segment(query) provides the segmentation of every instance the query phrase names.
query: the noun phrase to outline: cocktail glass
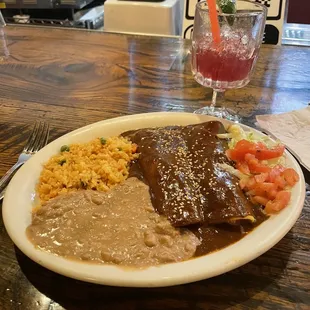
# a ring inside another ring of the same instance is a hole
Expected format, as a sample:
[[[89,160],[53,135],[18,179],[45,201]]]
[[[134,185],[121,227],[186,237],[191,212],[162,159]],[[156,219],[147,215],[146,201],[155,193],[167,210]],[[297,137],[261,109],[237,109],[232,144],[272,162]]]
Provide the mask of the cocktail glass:
[[[212,88],[213,92],[212,101],[210,106],[199,109],[193,112],[199,114],[205,114],[237,121],[239,118],[237,114],[223,107],[216,107],[218,93],[225,92],[225,90],[243,87],[249,83],[252,72],[258,57],[259,50],[262,43],[267,11],[265,6],[250,1],[242,0],[236,0],[236,12],[233,14],[225,14],[218,9],[218,18],[220,30],[220,41],[216,42],[212,34],[210,16],[207,2],[204,1],[197,3],[196,7],[193,31],[192,46],[192,72],[196,81],[203,86]]]

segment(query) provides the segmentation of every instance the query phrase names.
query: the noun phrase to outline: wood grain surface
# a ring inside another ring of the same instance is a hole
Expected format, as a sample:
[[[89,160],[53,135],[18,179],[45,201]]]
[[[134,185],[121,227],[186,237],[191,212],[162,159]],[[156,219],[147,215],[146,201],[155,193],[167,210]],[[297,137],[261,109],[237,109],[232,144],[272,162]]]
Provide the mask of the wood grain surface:
[[[0,62],[0,177],[15,163],[36,118],[50,122],[51,131],[50,140],[90,123],[123,115],[159,111],[192,111],[210,103],[211,90],[203,88],[194,81],[190,69],[189,42],[180,39],[122,35],[60,29],[8,26],[7,31],[7,41],[10,57]],[[250,263],[229,273],[204,281],[169,288],[145,289],[115,288],[90,284],[70,279],[56,274],[36,264],[23,255],[13,244],[6,232],[0,216],[0,310],[15,310],[40,309],[44,310],[73,309],[179,310],[234,309],[291,309],[306,310],[310,308],[310,189],[309,187],[303,213],[294,227],[276,246]],[[238,112],[246,124],[253,125],[255,114],[277,113],[305,107],[310,101],[310,49],[299,47],[279,47],[263,46],[250,85],[242,89],[227,91],[222,103]],[[305,172],[306,180],[310,184],[310,174]]]

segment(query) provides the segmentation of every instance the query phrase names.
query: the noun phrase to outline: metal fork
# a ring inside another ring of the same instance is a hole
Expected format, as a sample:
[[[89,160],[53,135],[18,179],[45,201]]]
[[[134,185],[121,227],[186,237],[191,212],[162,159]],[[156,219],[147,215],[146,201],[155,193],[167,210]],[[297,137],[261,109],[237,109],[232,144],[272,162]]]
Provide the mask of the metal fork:
[[[14,172],[28,160],[31,156],[37,152],[44,146],[47,144],[49,135],[49,124],[44,122],[36,121],[36,122],[26,144],[22,152],[19,156],[17,163],[12,166],[0,180],[0,189],[11,177]],[[4,188],[0,195],[0,200],[3,198],[5,189]]]

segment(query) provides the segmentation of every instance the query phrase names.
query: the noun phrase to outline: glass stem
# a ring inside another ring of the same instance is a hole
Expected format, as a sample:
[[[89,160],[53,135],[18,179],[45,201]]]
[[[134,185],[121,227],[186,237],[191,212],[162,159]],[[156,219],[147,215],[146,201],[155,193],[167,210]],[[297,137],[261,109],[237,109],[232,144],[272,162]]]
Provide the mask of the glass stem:
[[[0,27],[2,27],[6,26],[6,24],[2,14],[2,12],[0,9]]]
[[[213,91],[211,106],[210,106],[212,113],[214,110],[214,109],[216,106],[218,91],[214,90]]]

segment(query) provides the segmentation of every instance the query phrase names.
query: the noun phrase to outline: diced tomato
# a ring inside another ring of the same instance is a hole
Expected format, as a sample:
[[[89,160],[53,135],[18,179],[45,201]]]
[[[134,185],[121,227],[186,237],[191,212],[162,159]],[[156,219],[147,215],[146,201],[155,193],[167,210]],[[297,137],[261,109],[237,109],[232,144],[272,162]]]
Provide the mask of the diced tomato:
[[[245,162],[249,163],[252,162],[256,162],[254,163],[258,162],[258,161],[255,156],[256,155],[254,155],[250,153],[246,153],[244,157]]]
[[[242,161],[247,153],[251,153],[251,154],[255,153],[255,144],[244,139],[239,141],[238,141],[231,153],[230,156],[231,159],[237,161]]]
[[[274,166],[274,169],[273,167],[269,173],[268,180],[270,182],[275,182],[276,177],[279,176],[280,176],[281,172],[281,171],[277,169]]]
[[[249,164],[249,163],[254,164],[255,162],[255,164],[259,162],[257,158],[255,157],[256,156],[250,153],[246,153],[244,157],[245,162]]]
[[[258,149],[255,155],[257,159],[262,160],[266,160],[275,158],[279,157],[283,155],[285,149],[284,145],[278,145],[271,149]]]
[[[286,185],[286,182],[283,176],[278,175],[274,180],[274,182],[277,186],[280,189],[284,189]]]
[[[291,193],[287,191],[281,191],[277,193],[276,197],[273,201],[269,201],[266,205],[265,209],[264,209],[267,214],[271,214],[279,212],[281,210],[287,206],[289,202],[291,197]]]
[[[254,196],[253,199],[253,201],[261,205],[266,206],[267,202],[268,204],[269,199],[261,196]]]
[[[241,189],[245,191],[250,200],[254,204],[259,204],[265,206],[265,210],[267,214],[270,214],[278,212],[287,206],[290,200],[290,192],[283,190],[293,186],[299,181],[299,176],[295,170],[290,168],[285,168],[281,165],[270,168],[268,160],[282,156],[285,149],[283,145],[278,145],[270,149],[262,142],[255,143],[245,140],[241,140],[236,144],[234,149],[231,149],[226,152],[228,158],[236,162],[236,168],[241,172],[248,176],[240,180],[239,184]]]
[[[259,160],[255,158],[256,157],[252,154],[249,153],[245,155],[245,161],[247,162],[250,172],[255,174],[260,173],[269,173],[271,170],[271,168],[259,162]]]
[[[249,167],[251,172],[255,174],[256,173],[260,173],[269,172],[271,169],[267,166],[261,164],[257,164],[257,165]]]
[[[241,139],[243,140],[238,141],[235,146],[235,149],[238,149],[240,151],[244,151],[245,153],[249,150],[253,150],[254,151],[256,146],[255,143],[249,141],[245,139]]]
[[[269,175],[267,179],[268,182],[275,182],[276,178],[281,175],[281,173],[287,168],[285,168],[281,165],[275,165],[277,166],[273,167],[269,173]]]
[[[231,160],[233,160],[237,162],[238,161],[242,161],[243,159],[243,154],[239,154],[235,149],[230,149],[226,151],[226,156]]]
[[[256,185],[250,192],[250,194],[257,196],[269,197],[268,196],[269,193],[277,190],[277,188],[275,184],[273,183],[268,183],[264,182],[266,183],[256,183]]]
[[[274,200],[276,197],[278,193],[278,190],[274,189],[272,190],[271,191],[267,193],[267,197],[272,200]]]
[[[227,152],[227,156],[232,160],[237,161],[242,161],[248,153],[253,155],[259,160],[264,160],[276,158],[282,156],[283,153],[285,148],[283,145],[278,145],[271,149],[268,149],[265,144],[261,142],[255,143],[243,139],[243,140],[238,141],[235,146],[234,149],[232,149]]]
[[[291,192],[287,191],[282,191],[278,192],[278,193],[276,197],[276,200],[282,201],[286,206],[289,202],[291,197]]]
[[[263,183],[258,183],[257,186],[259,188],[266,192],[269,192],[277,189],[277,188],[276,184],[272,183],[265,182]]]
[[[285,180],[288,184],[288,185],[293,186],[299,181],[299,176],[296,171],[292,168],[288,168],[284,170],[281,175],[283,175],[283,176]]]
[[[226,154],[231,160],[238,161],[243,161],[246,153],[255,153],[255,144],[246,140],[243,139],[243,140],[238,141],[234,148],[235,149],[228,150],[226,153]]]
[[[268,149],[266,145],[262,142],[258,142],[256,143],[257,147],[258,148],[262,150],[266,150],[265,149],[267,150]]]
[[[280,201],[270,200],[266,205],[264,210],[265,212],[265,213],[269,214],[273,214],[279,212],[282,208],[283,210],[283,205]]]
[[[245,174],[250,174],[250,171],[247,163],[243,161],[238,162],[236,164],[236,168],[241,172]]]
[[[262,183],[266,181],[268,177],[268,173],[260,173],[262,174],[255,175],[254,178],[257,183]]]

